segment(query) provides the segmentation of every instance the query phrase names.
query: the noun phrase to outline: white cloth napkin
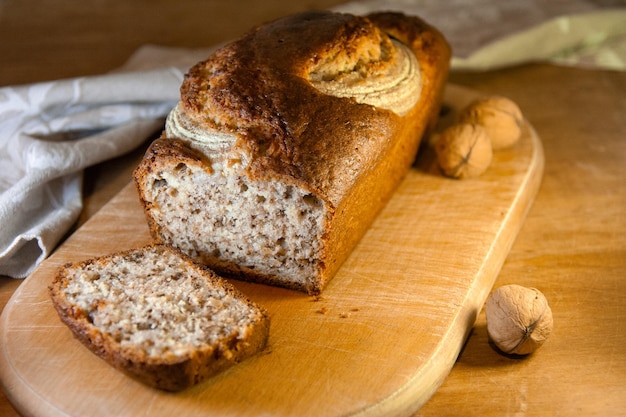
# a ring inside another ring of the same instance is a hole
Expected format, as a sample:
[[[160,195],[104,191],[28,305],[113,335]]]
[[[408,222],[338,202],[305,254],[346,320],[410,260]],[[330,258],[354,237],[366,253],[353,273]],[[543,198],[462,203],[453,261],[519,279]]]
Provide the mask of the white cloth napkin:
[[[177,101],[184,72],[190,65],[206,57],[213,48],[190,50],[147,46],[137,51],[120,72],[103,75],[0,88],[0,274],[20,278],[28,276],[38,264],[46,258],[78,217],[82,208],[81,182],[84,168],[123,154],[133,149],[162,127],[164,118]],[[433,0],[362,0],[348,3],[335,8],[339,12],[366,13],[377,10],[396,10],[419,15],[440,29],[451,43],[454,53],[453,68],[482,69],[539,59],[570,64],[581,64],[618,69],[626,69],[626,9],[612,10],[597,17],[594,4],[583,0],[553,3],[539,0],[452,0],[445,2]],[[537,51],[538,39],[543,44],[559,45]],[[511,44],[513,53],[503,54]],[[553,38],[545,39],[547,33]]]
[[[0,223],[0,274],[21,278],[27,276],[37,264],[47,257],[63,235],[77,218],[82,207],[81,199],[82,169],[127,152],[137,146],[162,125],[162,120],[176,102],[183,73],[175,67],[138,73],[121,73],[34,84],[0,89]]]
[[[557,64],[622,70],[626,69],[626,5],[622,0],[569,0],[565,1],[531,0],[360,0],[337,6],[335,10],[358,14],[363,14],[376,10],[396,10],[422,17],[441,31],[452,46],[453,54],[452,69],[484,70],[533,61],[549,61]]]

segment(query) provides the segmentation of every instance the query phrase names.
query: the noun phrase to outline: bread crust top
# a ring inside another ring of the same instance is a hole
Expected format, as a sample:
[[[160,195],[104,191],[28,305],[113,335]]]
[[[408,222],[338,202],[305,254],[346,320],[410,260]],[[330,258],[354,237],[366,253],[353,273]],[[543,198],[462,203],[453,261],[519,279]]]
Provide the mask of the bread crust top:
[[[187,119],[201,129],[231,133],[236,138],[233,148],[249,162],[245,168],[248,175],[256,179],[279,178],[309,189],[335,207],[365,171],[376,166],[376,162],[393,144],[398,132],[405,131],[406,120],[417,115],[413,109],[431,105],[436,99],[430,92],[433,77],[446,77],[450,52],[448,45],[440,33],[418,18],[396,13],[379,13],[364,17],[328,12],[306,12],[262,25],[217,51],[208,59],[193,66],[186,75],[181,87],[181,107]],[[336,76],[341,76],[342,72],[356,70],[364,77],[383,71],[395,60],[391,37],[410,47],[415,54],[426,81],[418,102],[408,114],[401,116],[392,111],[366,104],[359,104],[354,99],[324,94],[312,84],[311,77]]]

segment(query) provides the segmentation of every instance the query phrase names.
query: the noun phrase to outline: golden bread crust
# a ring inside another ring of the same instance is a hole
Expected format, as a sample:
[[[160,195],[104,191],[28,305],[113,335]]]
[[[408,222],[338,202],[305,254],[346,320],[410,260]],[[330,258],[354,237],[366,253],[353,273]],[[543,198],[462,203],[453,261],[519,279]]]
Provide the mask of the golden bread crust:
[[[179,108],[186,121],[201,131],[226,133],[234,138],[227,155],[241,155],[245,161],[237,175],[259,182],[281,181],[306,190],[321,200],[324,206],[324,232],[310,239],[318,241],[320,248],[315,256],[316,272],[304,283],[273,279],[271,275],[233,265],[219,269],[238,273],[240,278],[280,285],[314,294],[321,292],[348,256],[408,171],[417,153],[422,136],[432,128],[437,118],[449,67],[450,49],[442,34],[419,18],[397,13],[377,13],[363,17],[327,12],[308,12],[281,19],[256,28],[190,69],[182,84]],[[398,52],[394,46],[397,41],[408,47],[417,60],[421,81],[419,97],[405,114],[358,101],[354,98],[326,94],[315,87],[315,82],[329,78],[343,79],[349,71],[365,79],[376,76],[397,64]],[[172,165],[190,154],[182,148],[197,148],[188,139],[169,137],[166,133],[148,153],[135,172],[135,179],[154,237],[161,240],[160,227],[154,219],[156,209],[151,201],[147,176],[155,166]],[[155,152],[163,155],[159,163],[154,159]],[[207,257],[210,267],[217,267]],[[199,242],[207,236],[196,236]],[[202,260],[205,253],[196,256]]]
[[[354,100],[323,94],[310,83],[310,75],[323,60],[337,60],[338,54],[350,57],[365,55],[372,45],[383,44],[382,49],[388,48],[389,38],[381,33],[381,29],[410,46],[418,57],[421,70],[428,74],[429,84],[417,107],[427,109],[431,118],[437,115],[437,98],[428,92],[440,90],[446,77],[450,51],[442,36],[420,19],[395,13],[382,13],[363,17],[327,12],[312,12],[295,15],[261,26],[191,68],[181,86],[181,102],[187,115],[205,128],[230,132],[238,137],[237,146],[251,156],[250,174],[257,177],[284,176],[303,183],[326,198],[336,207],[363,172],[377,162],[390,149],[405,121],[392,112],[364,104],[356,104]],[[414,143],[424,133],[418,129],[412,133]],[[380,66],[386,64],[383,60],[376,63]],[[319,164],[321,154],[325,163]]]

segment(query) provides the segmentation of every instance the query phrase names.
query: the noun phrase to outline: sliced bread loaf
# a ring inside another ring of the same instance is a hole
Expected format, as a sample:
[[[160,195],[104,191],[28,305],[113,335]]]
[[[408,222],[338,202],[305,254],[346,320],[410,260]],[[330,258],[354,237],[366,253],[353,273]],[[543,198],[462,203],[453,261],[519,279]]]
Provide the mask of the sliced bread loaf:
[[[262,350],[267,343],[270,321],[267,313],[225,280],[175,250],[162,245],[151,245],[77,263],[67,264],[60,269],[49,290],[54,306],[63,322],[70,328],[76,337],[92,351],[112,365],[149,385],[168,391],[177,391],[197,383]]]
[[[365,17],[320,11],[291,15],[255,28],[239,39],[228,44],[189,70],[182,84],[180,101],[167,118],[164,134],[154,142],[133,174],[154,240],[171,245],[224,275],[299,290],[318,295],[342,265],[410,169],[424,133],[435,125],[449,68],[450,48],[442,34],[420,18],[396,13],[376,13]]]

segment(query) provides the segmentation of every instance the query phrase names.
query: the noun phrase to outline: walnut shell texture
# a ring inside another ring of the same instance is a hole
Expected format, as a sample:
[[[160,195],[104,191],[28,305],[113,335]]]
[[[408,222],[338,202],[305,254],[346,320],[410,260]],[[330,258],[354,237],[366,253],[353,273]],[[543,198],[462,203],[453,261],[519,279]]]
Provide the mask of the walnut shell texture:
[[[523,115],[518,105],[508,98],[499,96],[489,96],[491,97],[481,98],[471,103],[463,110],[459,116],[461,122],[480,124],[486,131],[491,140],[493,150],[499,150],[513,146],[521,137],[523,122]]]
[[[438,163],[444,174],[450,177],[461,179],[476,177],[480,175],[488,168],[491,163],[493,155],[491,144],[486,132],[479,124],[459,123],[449,127],[442,132],[435,144],[435,148]]]
[[[538,349],[550,336],[553,326],[553,315],[546,298],[539,290],[516,285],[505,285],[497,289],[488,297],[485,307],[487,322],[487,328],[489,336],[496,346],[504,353],[519,355],[527,355]]]

